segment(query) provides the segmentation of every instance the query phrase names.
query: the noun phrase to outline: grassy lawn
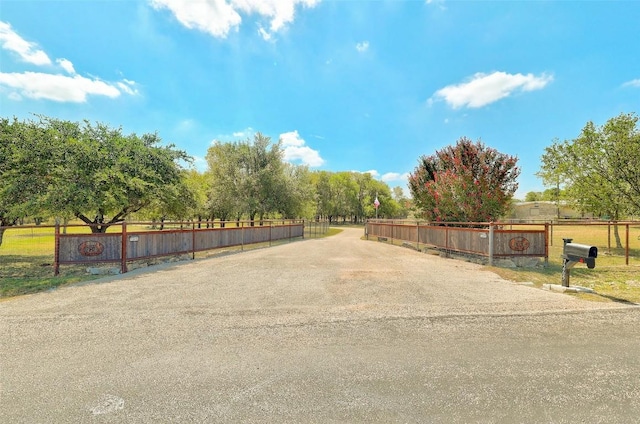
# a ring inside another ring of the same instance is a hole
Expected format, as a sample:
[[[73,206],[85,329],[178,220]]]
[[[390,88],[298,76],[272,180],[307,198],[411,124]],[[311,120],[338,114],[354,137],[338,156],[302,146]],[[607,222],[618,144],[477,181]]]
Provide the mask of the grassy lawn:
[[[580,293],[571,295],[595,301],[612,301],[640,303],[640,267],[634,266],[597,267],[589,270],[585,266],[577,265],[571,271],[570,286],[576,286],[590,288],[594,290],[597,294],[588,294]],[[541,288],[543,284],[561,284],[562,266],[551,262],[547,268],[511,268],[485,267],[506,279],[519,282],[531,282],[537,287]]]
[[[37,292],[83,281],[87,281],[98,278],[98,276],[88,275],[85,271],[85,267],[77,266],[72,266],[64,267],[59,276],[55,277],[53,270],[53,255],[3,255],[0,256],[0,298],[4,298],[9,297]]]

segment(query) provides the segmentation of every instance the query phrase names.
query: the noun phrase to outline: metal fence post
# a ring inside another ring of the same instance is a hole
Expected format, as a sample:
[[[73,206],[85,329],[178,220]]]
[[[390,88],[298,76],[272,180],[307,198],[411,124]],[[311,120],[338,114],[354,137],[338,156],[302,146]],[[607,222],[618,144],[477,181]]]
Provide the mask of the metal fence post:
[[[494,227],[493,222],[490,222],[489,225],[489,266],[493,266],[494,258]]]
[[[122,222],[121,239],[121,273],[126,273],[127,271],[127,237],[126,222]]]
[[[625,227],[626,227],[626,240],[625,245],[626,243],[625,250],[625,264],[628,265],[629,265],[629,230],[630,228],[628,222]]]
[[[55,225],[54,256],[54,275],[57,276],[59,275],[59,256],[60,234],[60,227],[58,222],[57,221]]]
[[[549,224],[545,222],[545,251],[544,268],[548,267],[549,261]],[[551,229],[552,227],[553,223],[552,225],[551,223]]]
[[[195,252],[196,248],[195,243],[195,222],[192,222],[192,260],[195,260]],[[200,227],[200,223],[199,222],[198,227]]]

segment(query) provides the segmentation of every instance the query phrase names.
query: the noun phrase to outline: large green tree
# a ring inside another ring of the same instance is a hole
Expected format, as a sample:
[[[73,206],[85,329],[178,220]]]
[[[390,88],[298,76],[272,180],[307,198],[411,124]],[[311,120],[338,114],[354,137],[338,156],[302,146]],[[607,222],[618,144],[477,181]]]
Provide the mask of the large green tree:
[[[431,221],[456,222],[484,222],[498,219],[504,214],[518,185],[516,180],[521,170],[516,165],[517,157],[504,154],[486,146],[480,141],[475,142],[463,137],[453,146],[449,146],[429,156],[421,156],[419,163],[409,178],[409,187],[416,206],[423,217]]]
[[[602,127],[598,127],[592,122],[587,123],[577,138],[560,142],[556,139],[552,145],[546,148],[541,160],[541,167],[538,174],[547,186],[563,185],[568,195],[582,210],[592,212],[598,215],[606,215],[613,219],[619,219],[623,213],[638,213],[640,209],[640,131],[637,114],[622,114],[611,119]]]
[[[47,191],[51,182],[50,169],[53,153],[57,150],[59,141],[53,132],[32,121],[20,121],[16,119],[0,118],[0,227],[13,226],[21,219],[28,217],[40,216],[44,213],[40,200]],[[4,230],[0,228],[0,245]]]
[[[153,204],[177,205],[189,198],[188,189],[184,184],[180,163],[191,159],[183,152],[175,149],[174,145],[162,145],[158,134],[124,135],[121,128],[113,128],[103,123],[73,122],[40,116],[38,121],[2,121],[2,146],[4,159],[1,168],[3,185],[0,194],[0,204],[11,205],[4,214],[10,219],[41,214],[59,217],[75,217],[92,226],[93,232],[104,232],[112,224],[123,221],[127,216]]]
[[[552,145],[546,148],[541,160],[541,167],[538,173],[545,185],[558,188],[563,187],[567,198],[574,202],[581,210],[618,220],[627,214],[637,214],[640,210],[640,132],[637,115],[624,113],[607,121],[605,125],[599,127],[589,121],[582,130],[579,136],[572,140],[559,141],[555,139]],[[616,243],[621,248],[620,238],[616,228]]]
[[[212,213],[223,221],[235,215],[236,220],[243,216],[250,218],[252,224],[257,217],[261,220],[270,215],[279,214],[283,216],[292,216],[302,213],[304,202],[311,198],[311,194],[303,186],[308,183],[305,171],[283,162],[283,154],[280,142],[272,143],[269,137],[256,133],[252,139],[231,143],[217,142],[209,148],[207,155],[208,173],[211,178],[211,189],[209,195],[209,203]]]

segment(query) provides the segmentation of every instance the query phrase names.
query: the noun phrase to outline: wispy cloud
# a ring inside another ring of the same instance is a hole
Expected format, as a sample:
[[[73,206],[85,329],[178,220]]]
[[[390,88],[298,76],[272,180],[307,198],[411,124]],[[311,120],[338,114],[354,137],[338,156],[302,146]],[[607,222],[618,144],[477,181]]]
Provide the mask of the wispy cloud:
[[[294,162],[298,161],[305,165],[312,167],[320,167],[324,162],[319,153],[319,152],[307,146],[305,140],[301,138],[296,129],[293,131],[281,134],[279,138],[282,144],[284,155],[284,160],[290,162]]]
[[[79,103],[86,102],[88,96],[92,95],[105,96],[111,98],[119,97],[123,93],[132,95],[137,93],[135,82],[125,79],[117,83],[106,82],[94,77],[88,78],[77,74],[72,62],[64,58],[59,58],[54,62],[69,75],[30,71],[6,73],[0,71],[0,85],[9,88],[8,98],[15,101],[19,101],[25,98],[49,100],[59,102],[66,102]],[[50,67],[53,63],[47,54],[33,42],[27,41],[14,31],[9,23],[0,21],[0,48],[17,54],[22,61],[32,65]]]
[[[121,92],[114,85],[95,79],[90,79],[77,75],[70,77],[71,76],[33,72],[25,72],[23,73],[0,73],[0,85],[4,85],[14,89],[22,96],[34,99],[42,99],[51,100],[59,102],[72,102],[81,103],[86,101],[88,95],[99,95],[114,98],[120,96]],[[14,95],[14,99],[20,98]]]
[[[638,79],[636,79],[628,81],[623,84],[622,83],[622,87],[629,87],[640,88],[640,78]]]
[[[246,128],[238,131],[231,132],[233,133],[221,134],[215,136],[211,142],[212,145],[219,141],[222,142],[233,142],[237,141],[244,140],[251,138],[256,134],[256,130],[251,127]]]
[[[30,42],[24,39],[14,31],[9,23],[0,21],[0,44],[4,50],[10,51],[18,55],[22,61],[40,66],[45,65],[50,65],[52,62],[46,53],[38,47],[36,43]]]
[[[268,20],[268,25],[259,24],[258,32],[266,41],[271,40],[274,34],[280,31],[288,24],[294,21],[296,8],[299,4],[304,7],[314,7],[320,0],[192,0],[188,1],[180,0],[148,0],[154,9],[168,9],[182,25],[190,29],[198,30],[217,38],[226,38],[230,31],[238,29],[242,21],[241,13],[247,15],[256,14]]]
[[[364,41],[356,44],[356,49],[357,51],[362,53],[367,51],[369,47],[369,43],[368,41]]]
[[[503,72],[496,72],[489,74],[477,73],[463,83],[447,86],[435,92],[431,99],[428,100],[430,104],[437,100],[442,99],[449,105],[455,109],[463,107],[472,108],[477,108],[485,106],[507,97],[516,92],[526,92],[540,90],[553,81],[553,76],[545,74],[537,76],[530,73],[525,75],[520,73],[516,74],[510,74]]]
[[[63,59],[57,59],[56,62],[61,67],[68,73],[72,75],[76,74],[76,72],[72,63],[72,62],[66,59],[62,58]]]
[[[384,182],[389,182],[400,181],[407,182],[409,177],[409,173],[401,173],[390,172],[383,174],[380,179]]]

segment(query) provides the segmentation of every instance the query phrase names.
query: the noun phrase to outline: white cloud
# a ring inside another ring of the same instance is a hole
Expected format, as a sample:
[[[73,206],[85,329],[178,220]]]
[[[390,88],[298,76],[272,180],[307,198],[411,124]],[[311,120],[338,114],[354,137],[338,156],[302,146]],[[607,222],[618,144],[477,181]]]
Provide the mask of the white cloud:
[[[636,87],[640,88],[640,77],[639,79],[635,79],[624,83],[622,86],[625,87]]]
[[[125,79],[121,81],[116,83],[117,87],[123,92],[130,95],[136,95],[139,93],[137,89],[138,88],[135,88],[136,83],[133,81]]]
[[[447,104],[456,109],[461,107],[478,108],[492,103],[508,96],[515,92],[521,91],[526,92],[542,89],[554,79],[551,75],[544,74],[537,76],[530,74],[525,75],[521,74],[510,74],[503,72],[495,72],[491,74],[477,73],[467,81],[456,85],[449,85],[437,91],[432,98],[428,103],[432,104],[433,97],[437,99],[444,99]]]
[[[68,73],[72,75],[76,74],[74,67],[71,61],[63,58],[61,59],[57,59],[56,62],[61,67]]]
[[[23,61],[36,65],[50,65],[52,62],[46,53],[42,50],[38,48],[36,44],[25,40],[14,31],[9,23],[0,21],[0,43],[3,49],[17,53]]]
[[[299,161],[303,164],[312,167],[319,167],[325,162],[319,155],[318,151],[314,150],[307,146],[305,140],[301,138],[297,131],[298,130],[293,131],[281,134],[279,138],[282,144],[284,155],[284,160],[291,162],[294,161]]]
[[[295,9],[298,4],[307,7],[314,7],[320,0],[192,0],[188,1],[180,0],[149,0],[151,5],[157,9],[169,9],[181,24],[190,29],[196,29],[219,38],[225,38],[232,29],[237,30],[243,20],[239,12],[246,14],[256,14],[269,20],[268,30],[260,23],[258,31],[265,40],[270,40],[274,34],[284,28],[286,24],[293,22],[295,15]]]
[[[389,172],[382,175],[380,179],[384,182],[401,181],[407,182],[409,177],[409,173],[404,173],[402,174],[393,172]]]
[[[253,128],[249,127],[246,128],[246,129],[232,133],[232,137],[235,138],[244,138],[253,136],[256,132]]]
[[[378,178],[379,174],[380,173],[376,170],[374,170],[362,171],[352,170],[351,172],[362,174],[370,174],[372,178]]]
[[[116,86],[97,79],[90,79],[78,75],[70,76],[33,72],[26,72],[22,73],[0,73],[0,84],[18,91],[11,97],[15,99],[17,93],[21,96],[36,99],[44,99],[62,102],[73,102],[80,103],[85,102],[88,95],[98,95],[113,98],[120,96],[121,92]]]
[[[211,146],[217,142],[232,142],[236,141],[245,140],[248,138],[252,138],[256,133],[256,129],[255,131],[252,127],[248,127],[242,130],[233,132],[229,134],[221,134],[217,135],[211,140]]]
[[[364,41],[356,44],[356,50],[361,53],[367,51],[369,47],[369,43],[368,41]]]
[[[39,72],[7,73],[0,72],[0,85],[9,88],[8,98],[17,101],[27,98],[51,100],[61,102],[72,102],[81,103],[86,101],[88,95],[96,95],[114,98],[120,96],[122,92],[129,94],[137,94],[134,81],[125,80],[115,83],[108,83],[96,78],[89,78],[77,75],[72,62],[64,58],[59,58],[54,62],[69,75],[54,74]],[[22,60],[31,64],[41,66],[47,66],[53,64],[49,56],[34,43],[26,41],[15,32],[8,23],[0,21],[0,46],[4,49],[18,54]]]

